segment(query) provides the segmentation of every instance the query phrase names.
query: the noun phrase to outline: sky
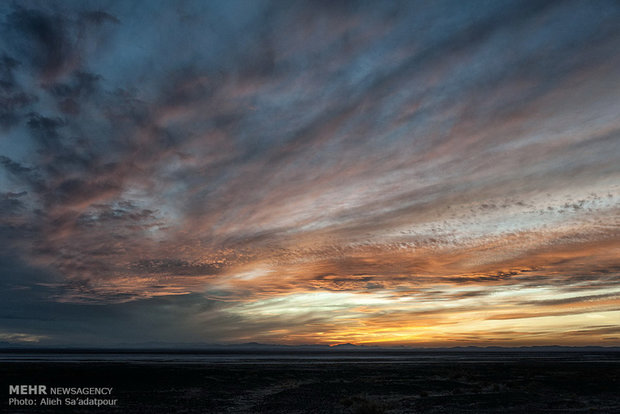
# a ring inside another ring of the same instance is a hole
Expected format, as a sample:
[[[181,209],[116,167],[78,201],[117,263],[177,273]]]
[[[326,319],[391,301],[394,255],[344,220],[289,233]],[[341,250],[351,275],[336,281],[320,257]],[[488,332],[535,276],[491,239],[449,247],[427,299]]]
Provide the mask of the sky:
[[[5,1],[0,7],[0,342],[15,344],[107,346],[153,342],[180,343],[360,344],[426,346],[620,345],[620,4],[616,1],[229,1],[97,1]]]

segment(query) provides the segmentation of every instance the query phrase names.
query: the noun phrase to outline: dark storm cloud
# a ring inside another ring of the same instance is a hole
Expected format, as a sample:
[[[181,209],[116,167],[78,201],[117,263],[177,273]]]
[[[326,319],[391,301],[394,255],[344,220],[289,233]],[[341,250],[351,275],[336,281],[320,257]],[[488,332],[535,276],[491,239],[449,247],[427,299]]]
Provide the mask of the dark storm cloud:
[[[0,127],[5,131],[18,123],[23,115],[24,110],[37,101],[37,96],[25,92],[19,88],[16,82],[14,72],[21,63],[5,54],[2,54],[0,58]]]
[[[19,62],[23,62],[46,84],[53,82],[59,77],[73,70],[80,65],[83,51],[81,48],[87,36],[87,32],[97,26],[110,23],[114,24],[119,23],[117,18],[105,12],[94,10],[95,11],[72,12],[64,14],[63,5],[43,4],[39,3],[37,7],[28,7],[37,3],[24,1],[23,5],[13,6],[11,11],[5,15],[2,30],[7,41],[5,45]]]
[[[160,335],[195,339],[194,330],[207,326],[215,339],[237,340],[258,335],[265,340],[313,342],[308,322],[345,341],[346,324],[380,330],[381,315],[406,315],[384,332],[401,332],[414,315],[424,315],[434,324],[491,335],[474,323],[468,329],[449,318],[458,312],[441,308],[445,302],[458,301],[458,311],[476,321],[509,321],[523,303],[570,316],[562,306],[594,302],[592,313],[617,308],[618,163],[618,57],[620,7],[614,2],[499,1],[495,2],[299,2],[288,4],[264,1],[196,2],[30,2],[1,5],[0,52],[0,205],[3,240],[19,260],[3,267],[28,281],[36,268],[54,283],[31,290],[47,289],[46,312],[59,322],[44,334],[51,337],[72,329],[69,341],[78,341],[89,320],[110,323],[97,309],[128,316],[183,320],[178,327]],[[327,329],[331,303],[342,299],[349,316]],[[36,309],[42,297],[25,293],[11,302]],[[210,311],[196,311],[204,296],[223,301]],[[125,324],[114,336],[137,338]],[[470,316],[487,308],[491,317]],[[78,310],[84,314],[77,321],[68,315]],[[15,324],[4,335],[20,334]],[[157,315],[169,306],[173,311],[169,316]],[[23,334],[35,335],[40,324]]]
[[[17,8],[6,19],[6,33],[15,37],[14,42],[22,45],[21,49],[24,53],[22,57],[45,78],[49,77],[53,78],[69,65],[75,57],[75,53],[71,45],[71,39],[69,39],[64,19],[58,15],[51,15],[42,11]]]

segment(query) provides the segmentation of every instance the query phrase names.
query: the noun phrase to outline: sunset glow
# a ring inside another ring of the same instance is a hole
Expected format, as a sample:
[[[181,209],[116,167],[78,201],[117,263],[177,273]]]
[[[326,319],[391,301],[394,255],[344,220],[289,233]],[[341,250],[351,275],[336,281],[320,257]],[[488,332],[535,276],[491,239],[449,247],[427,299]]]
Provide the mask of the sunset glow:
[[[241,1],[133,2],[32,2],[1,4],[0,71],[0,342],[37,344],[203,343],[342,344],[429,346],[620,345],[620,53],[620,2],[553,2],[295,2]]]

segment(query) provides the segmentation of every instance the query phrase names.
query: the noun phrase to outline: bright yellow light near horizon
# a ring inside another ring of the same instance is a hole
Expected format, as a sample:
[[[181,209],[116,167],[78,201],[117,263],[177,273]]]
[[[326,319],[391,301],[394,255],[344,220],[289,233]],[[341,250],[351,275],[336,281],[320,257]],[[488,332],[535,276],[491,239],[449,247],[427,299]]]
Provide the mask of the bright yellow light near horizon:
[[[598,343],[603,336],[597,331],[587,331],[594,326],[614,326],[620,318],[617,298],[556,305],[522,305],[528,301],[534,301],[579,297],[574,293],[553,296],[551,290],[544,288],[531,288],[523,291],[521,296],[517,290],[509,290],[480,299],[468,297],[434,302],[424,297],[416,298],[414,294],[409,301],[399,301],[386,292],[333,292],[329,291],[303,292],[247,302],[237,302],[225,310],[248,321],[284,323],[292,327],[285,331],[276,329],[265,333],[263,337],[273,342],[338,344],[343,343],[388,345],[445,344],[489,343],[572,344],[586,343],[596,337]],[[462,289],[453,289],[457,295]]]

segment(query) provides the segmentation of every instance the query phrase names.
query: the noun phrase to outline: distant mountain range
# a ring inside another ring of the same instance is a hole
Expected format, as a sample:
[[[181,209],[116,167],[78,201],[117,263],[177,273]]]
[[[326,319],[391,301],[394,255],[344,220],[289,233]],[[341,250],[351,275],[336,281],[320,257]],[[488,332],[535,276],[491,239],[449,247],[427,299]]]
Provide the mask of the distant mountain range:
[[[620,347],[588,346],[522,346],[518,347],[484,346],[429,347],[401,346],[391,346],[357,345],[349,343],[333,345],[320,345],[316,344],[294,345],[266,344],[254,342],[238,344],[181,343],[163,342],[124,343],[109,345],[96,346],[90,345],[61,345],[17,344],[6,342],[0,342],[0,351],[5,350],[61,350],[116,351],[129,351],[134,352],[145,351],[149,352],[158,351],[198,352],[205,351],[215,352],[238,351],[246,352],[253,351],[283,351],[287,352],[304,351],[326,351],[330,352],[351,351],[370,352],[374,351],[429,352],[489,352],[496,351],[500,352],[521,351],[557,352],[578,351],[620,351]]]

